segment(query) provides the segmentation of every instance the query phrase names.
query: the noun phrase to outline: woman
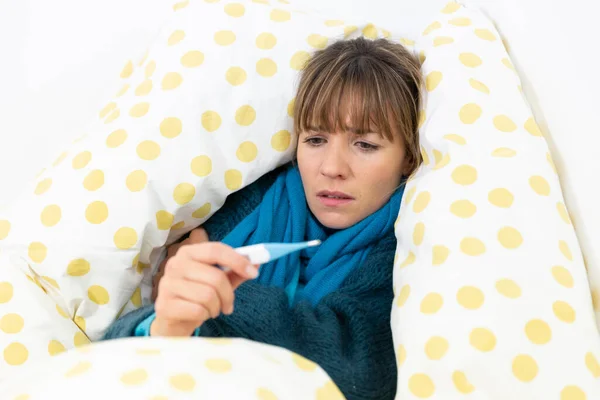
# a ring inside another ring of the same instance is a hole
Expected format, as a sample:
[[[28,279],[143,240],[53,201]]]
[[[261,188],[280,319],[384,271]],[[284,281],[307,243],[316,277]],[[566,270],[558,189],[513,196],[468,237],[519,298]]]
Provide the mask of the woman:
[[[123,316],[109,328],[105,338],[132,336],[174,336],[241,337],[286,348],[320,364],[348,399],[393,399],[396,389],[396,369],[390,321],[393,298],[392,273],[396,242],[393,228],[400,204],[405,178],[416,170],[421,160],[417,132],[421,77],[419,63],[402,46],[383,40],[355,40],[338,42],[314,55],[303,72],[295,101],[294,128],[298,136],[296,161],[269,173],[250,186],[230,196],[223,208],[181,243],[170,247],[165,269],[158,276],[156,303]],[[261,266],[253,266],[231,248],[263,242],[294,242],[319,239],[323,242],[319,247],[290,255]],[[230,267],[226,273],[215,265]]]

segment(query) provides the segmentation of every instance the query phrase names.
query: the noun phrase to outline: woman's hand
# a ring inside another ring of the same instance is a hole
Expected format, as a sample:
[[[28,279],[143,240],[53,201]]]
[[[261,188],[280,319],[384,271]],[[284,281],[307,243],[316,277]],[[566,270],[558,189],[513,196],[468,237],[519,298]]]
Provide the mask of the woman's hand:
[[[235,252],[230,246],[217,242],[206,242],[195,244],[186,244],[181,244],[175,255],[168,259],[163,276],[158,285],[158,294],[155,305],[156,318],[152,324],[150,332],[152,336],[190,336],[196,328],[209,319],[218,317],[222,313],[229,314],[233,312],[234,290],[246,280],[255,278],[258,274],[257,266],[251,265],[247,258]],[[216,265],[229,268],[227,273]]]

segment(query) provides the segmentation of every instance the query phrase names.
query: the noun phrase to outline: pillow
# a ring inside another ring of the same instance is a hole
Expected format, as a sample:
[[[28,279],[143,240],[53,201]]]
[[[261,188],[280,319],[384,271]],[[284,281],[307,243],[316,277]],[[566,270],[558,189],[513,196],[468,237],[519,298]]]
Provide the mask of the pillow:
[[[392,323],[398,366],[398,397],[403,399],[424,398],[462,398],[467,394],[479,399],[547,399],[576,400],[600,398],[600,338],[595,324],[589,287],[581,252],[561,192],[559,181],[545,140],[537,126],[521,90],[519,80],[494,25],[480,11],[449,3],[425,30],[414,46],[424,60],[423,72],[426,77],[426,97],[421,137],[424,164],[407,185],[396,229],[398,244],[394,278],[395,294]]]
[[[0,268],[0,318],[17,314],[20,324],[10,324],[9,334],[0,336],[1,370],[24,364],[29,359],[45,356],[58,350],[98,338],[118,315],[149,302],[152,272],[164,255],[164,247],[203,222],[222,206],[227,196],[293,157],[292,112],[296,77],[313,50],[320,49],[337,39],[362,35],[373,38],[390,35],[370,24],[350,25],[338,20],[322,20],[278,2],[274,7],[262,0],[233,2],[181,1],[173,6],[174,14],[142,60],[128,61],[120,75],[123,80],[121,91],[103,107],[87,134],[61,155],[0,218],[0,252],[8,254]],[[35,280],[50,297],[32,293],[40,289],[15,276],[17,270]],[[79,327],[58,328],[63,314]],[[6,357],[17,347],[21,357]],[[30,305],[23,299],[37,299]]]
[[[325,372],[314,363],[285,349],[240,339],[215,339],[193,338],[182,339],[150,338],[129,338],[123,340],[102,342],[65,353],[51,359],[36,363],[14,379],[0,386],[0,390],[4,399],[31,400],[57,398],[64,400],[95,399],[198,399],[202,398],[221,399],[258,399],[263,400],[290,399],[342,400],[343,396]]]

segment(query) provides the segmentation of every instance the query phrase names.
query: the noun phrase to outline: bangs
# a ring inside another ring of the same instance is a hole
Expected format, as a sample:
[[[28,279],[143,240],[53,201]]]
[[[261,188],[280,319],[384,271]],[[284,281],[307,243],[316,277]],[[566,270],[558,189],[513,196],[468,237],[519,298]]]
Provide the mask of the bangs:
[[[296,101],[297,108],[295,112],[296,117],[295,128],[298,133],[308,131],[341,132],[351,132],[356,134],[377,133],[390,141],[394,142],[394,136],[398,135],[398,122],[400,117],[390,104],[394,104],[398,93],[397,86],[385,81],[385,74],[378,70],[379,65],[369,62],[368,58],[359,57],[347,63],[330,63],[312,71],[305,71],[313,76],[304,76],[308,80],[305,93],[299,92]]]

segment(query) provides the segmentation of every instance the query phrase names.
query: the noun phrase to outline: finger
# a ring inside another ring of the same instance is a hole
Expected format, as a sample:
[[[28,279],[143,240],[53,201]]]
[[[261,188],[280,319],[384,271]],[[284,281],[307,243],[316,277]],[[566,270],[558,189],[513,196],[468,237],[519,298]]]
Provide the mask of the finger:
[[[237,274],[248,279],[254,279],[257,275],[257,270],[249,262],[247,258],[237,253],[229,246],[219,242],[207,242],[199,244],[183,246],[180,250],[183,255],[195,261],[207,264],[228,268]]]
[[[216,290],[212,286],[202,283],[194,282],[178,278],[173,278],[165,277],[161,282],[159,290],[159,297],[162,293],[167,298],[177,298],[201,305],[207,309],[211,318],[216,318],[220,315],[222,308],[220,298]]]
[[[199,326],[210,317],[210,313],[203,305],[190,302],[180,298],[170,298],[166,301],[159,297],[159,299],[155,305],[155,311],[157,316],[166,320],[186,322],[194,322]]]
[[[208,234],[207,234],[206,230],[200,227],[195,229],[191,231],[189,238],[190,242],[193,244],[205,242],[208,242],[209,240]]]
[[[234,291],[243,283],[249,279],[247,279],[238,275],[234,273],[228,273],[228,277],[231,285]],[[260,265],[253,265],[253,267],[258,271],[259,271]]]

